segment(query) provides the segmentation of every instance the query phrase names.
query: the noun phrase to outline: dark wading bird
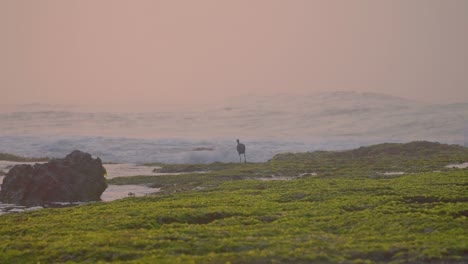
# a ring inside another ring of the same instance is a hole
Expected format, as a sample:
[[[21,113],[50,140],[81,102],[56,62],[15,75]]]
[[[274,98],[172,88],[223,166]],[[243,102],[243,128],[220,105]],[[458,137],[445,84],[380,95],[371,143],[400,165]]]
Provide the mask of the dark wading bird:
[[[241,154],[244,154],[244,161],[246,164],[246,155],[245,153],[246,149],[245,145],[239,142],[239,139],[237,139],[237,150],[239,155],[240,163],[241,161]]]

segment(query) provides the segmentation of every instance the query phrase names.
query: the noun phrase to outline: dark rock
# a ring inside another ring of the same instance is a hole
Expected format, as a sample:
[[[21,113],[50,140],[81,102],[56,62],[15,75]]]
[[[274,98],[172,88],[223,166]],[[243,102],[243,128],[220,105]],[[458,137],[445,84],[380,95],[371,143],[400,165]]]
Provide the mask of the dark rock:
[[[1,186],[0,197],[0,201],[4,203],[12,203],[30,206],[37,205],[42,205],[55,202],[76,202],[99,201],[101,195],[108,186],[104,177],[105,170],[100,159],[93,159],[90,154],[75,150],[63,159],[55,159],[45,164],[25,165],[15,165],[6,175]]]

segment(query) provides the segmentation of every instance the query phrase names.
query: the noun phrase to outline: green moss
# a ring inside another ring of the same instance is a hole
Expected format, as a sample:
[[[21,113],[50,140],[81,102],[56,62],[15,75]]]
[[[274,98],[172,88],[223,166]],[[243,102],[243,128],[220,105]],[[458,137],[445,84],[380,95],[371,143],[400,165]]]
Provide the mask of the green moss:
[[[319,262],[422,262],[426,261],[447,262],[466,262],[466,246],[468,242],[468,232],[466,228],[467,194],[463,184],[468,182],[468,173],[462,169],[438,173],[422,173],[389,179],[350,178],[316,179],[309,178],[292,181],[263,182],[244,180],[224,182],[217,187],[205,192],[187,192],[153,197],[129,198],[109,203],[96,203],[65,209],[48,209],[27,213],[5,215],[0,218],[0,245],[3,249],[0,262],[39,261],[43,262],[92,261],[151,262],[157,260],[163,263],[180,262],[223,263],[227,261],[253,263],[292,262],[296,263]],[[429,197],[426,203],[415,197]]]
[[[46,157],[44,158],[32,158],[22,157],[11,154],[4,153],[0,153],[0,160],[18,162],[45,162],[49,160],[50,159]]]
[[[222,170],[229,169],[241,166],[243,164],[235,163],[227,163],[216,162],[208,164],[175,164],[153,163],[148,163],[144,165],[151,166],[160,166],[161,168],[154,169],[155,172],[162,173],[172,173],[195,172],[218,171]]]
[[[376,172],[389,169],[385,163],[392,154],[384,154],[370,160],[366,158],[350,161],[345,158],[325,157],[323,151],[313,158],[299,161],[277,160],[256,164],[244,164],[209,172],[151,177],[147,176],[134,177],[138,183],[159,185],[167,190],[156,196],[127,198],[107,203],[92,203],[81,206],[4,215],[0,216],[0,263],[120,262],[133,263],[402,263],[434,262],[439,263],[467,263],[468,235],[467,223],[468,201],[468,169],[444,169],[440,172],[431,172],[431,166],[441,168],[445,165],[437,155],[419,153],[413,162],[430,165],[421,172],[390,177],[374,177]],[[319,173],[287,181],[260,181],[254,179],[271,175],[290,175],[314,171]],[[449,153],[443,158],[455,163],[458,155]],[[129,180],[125,178],[116,178],[112,183]],[[203,190],[193,188],[197,186],[206,186]]]

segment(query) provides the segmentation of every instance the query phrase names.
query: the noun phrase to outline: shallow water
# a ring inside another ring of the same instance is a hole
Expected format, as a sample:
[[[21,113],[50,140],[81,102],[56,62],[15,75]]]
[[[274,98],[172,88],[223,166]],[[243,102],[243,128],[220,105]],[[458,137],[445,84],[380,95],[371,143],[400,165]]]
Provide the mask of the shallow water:
[[[398,175],[403,175],[406,173],[404,172],[382,172],[384,173],[379,173],[379,174],[391,176]]]
[[[162,174],[152,172],[156,168],[161,168],[156,166],[147,166],[139,164],[127,163],[120,163],[118,164],[103,164],[107,172],[106,178],[110,179],[115,177],[126,176],[149,175],[160,175]],[[44,162],[22,162],[4,161],[0,160],[0,172],[6,174],[13,166],[22,164],[26,164],[30,165],[46,163]],[[0,176],[0,179],[3,179],[3,176]]]
[[[121,164],[103,164],[107,172],[107,176],[106,177],[107,179],[111,179],[117,177],[135,176],[144,175],[146,176],[151,175],[155,176],[158,175],[163,175],[160,173],[156,173],[152,171],[156,168],[160,168],[161,167],[153,166],[148,166],[137,164],[123,163],[119,163]]]
[[[456,164],[450,164],[445,167],[449,168],[457,168],[461,169],[468,168],[468,162],[464,162],[466,163]]]
[[[137,185],[109,185],[101,196],[102,201],[107,202],[128,197],[131,192],[135,197],[143,196],[160,191],[160,189]],[[106,168],[107,174],[106,178],[110,179],[115,177],[126,176],[151,175],[161,175],[161,173],[154,173],[153,171],[155,167],[126,163],[124,164],[104,164],[103,166]],[[43,208],[39,206],[31,207],[27,207],[11,204],[6,204],[0,203],[0,215],[8,213],[29,211]],[[6,174],[14,165],[25,164],[33,165],[39,162],[22,162],[0,161],[0,171]],[[5,176],[0,176],[0,184],[2,183]],[[38,163],[44,163],[43,161]]]
[[[265,181],[287,181],[297,179],[306,176],[317,176],[318,174],[314,172],[310,172],[312,173],[303,173],[297,176],[293,177],[289,177],[272,175],[268,177],[255,178],[256,180]]]
[[[162,175],[161,173],[157,173],[153,172],[154,168],[160,168],[156,166],[148,166],[136,164],[124,163],[122,164],[103,164],[107,172],[106,178],[111,179],[115,177],[130,176],[135,176],[144,175],[146,176],[151,175],[155,176],[158,175]],[[26,164],[33,165],[39,163],[46,163],[44,162],[23,162],[1,161],[0,159],[0,172],[5,175],[13,166],[22,164]],[[0,176],[0,185],[1,185],[5,176]],[[131,191],[127,191],[127,193]]]
[[[106,202],[112,201],[123,198],[128,197],[130,192],[131,193],[136,197],[140,196],[144,196],[153,193],[158,192],[161,190],[158,188],[152,188],[144,186],[138,185],[109,185],[103,194],[101,195],[101,199]]]
[[[144,186],[136,185],[109,185],[106,189],[101,196],[102,202],[108,202],[128,197],[131,192],[133,197],[140,197],[161,191],[159,188],[152,188]],[[11,213],[15,213],[36,210],[43,209],[43,207],[41,206],[27,207],[14,204],[8,204],[0,203],[0,215]],[[86,203],[55,203],[58,205],[65,206],[85,204]]]

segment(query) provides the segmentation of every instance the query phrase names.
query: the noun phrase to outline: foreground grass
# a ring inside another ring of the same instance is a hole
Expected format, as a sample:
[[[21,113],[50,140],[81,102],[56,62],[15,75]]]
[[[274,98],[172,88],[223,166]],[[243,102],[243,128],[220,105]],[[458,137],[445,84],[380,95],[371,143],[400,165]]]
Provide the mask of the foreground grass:
[[[440,262],[468,262],[468,192],[468,172],[464,170],[453,170],[445,172],[412,174],[390,179],[350,178],[315,179],[311,178],[288,181],[265,182],[248,180],[226,182],[215,188],[154,197],[129,198],[109,203],[98,203],[63,209],[47,209],[26,213],[5,215],[0,218],[0,263],[39,262],[43,263],[62,262],[104,262],[119,261],[157,263],[197,262],[202,263],[263,263],[288,262],[292,263],[325,262],[393,262],[397,263],[431,261]]]
[[[467,148],[423,142],[411,145],[381,145],[345,152],[321,152],[279,155],[269,162],[254,164],[219,164],[210,172],[168,176],[116,178],[108,182],[115,184],[147,184],[163,188],[163,192],[156,196],[124,199],[108,203],[96,203],[70,208],[50,209],[0,216],[0,263],[128,262],[133,263],[325,263],[406,263],[410,262],[457,263],[468,263],[468,169],[444,169],[447,163],[468,161]],[[310,172],[316,172],[291,181],[259,181],[254,178],[272,176],[293,176]],[[379,173],[387,171],[403,171],[408,174],[387,176]]]

